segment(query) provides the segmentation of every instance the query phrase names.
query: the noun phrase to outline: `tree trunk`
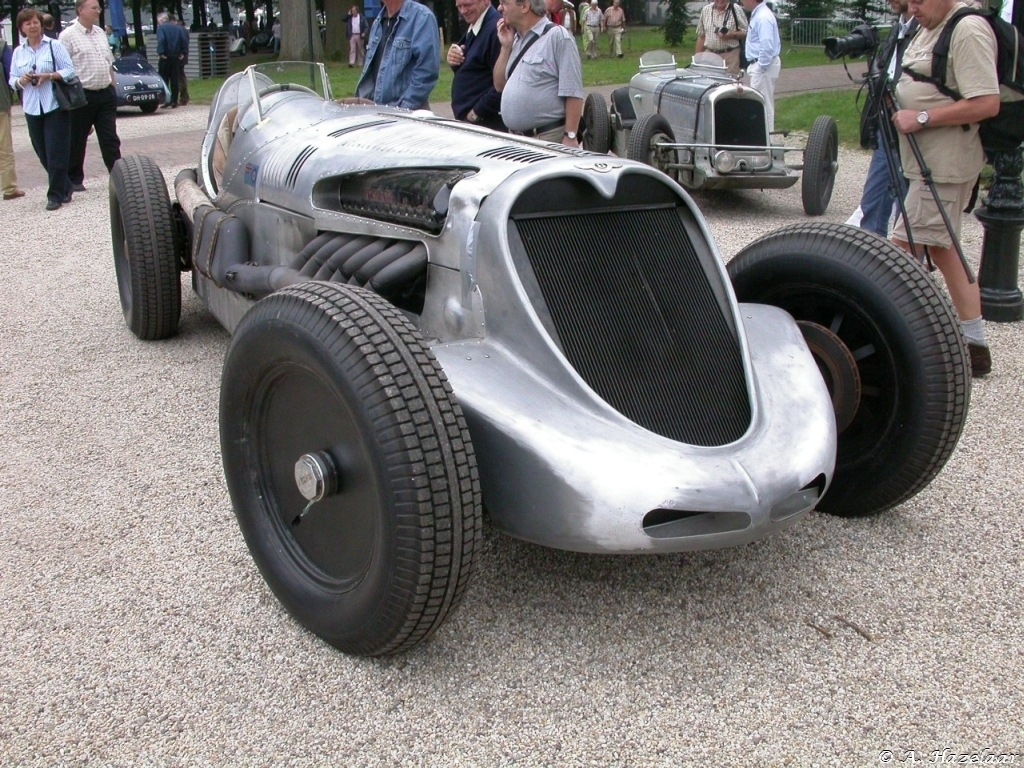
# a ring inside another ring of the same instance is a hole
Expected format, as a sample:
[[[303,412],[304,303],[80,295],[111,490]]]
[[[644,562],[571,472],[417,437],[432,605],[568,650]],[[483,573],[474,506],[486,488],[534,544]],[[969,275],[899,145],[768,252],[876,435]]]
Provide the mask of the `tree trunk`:
[[[347,54],[346,24],[348,16],[348,11],[352,4],[351,0],[325,0],[324,7],[327,28],[324,49],[324,60],[341,60],[346,58]]]
[[[279,4],[282,28],[281,47],[279,59],[283,61],[323,61],[323,48],[315,15],[315,8],[312,0],[283,0]]]

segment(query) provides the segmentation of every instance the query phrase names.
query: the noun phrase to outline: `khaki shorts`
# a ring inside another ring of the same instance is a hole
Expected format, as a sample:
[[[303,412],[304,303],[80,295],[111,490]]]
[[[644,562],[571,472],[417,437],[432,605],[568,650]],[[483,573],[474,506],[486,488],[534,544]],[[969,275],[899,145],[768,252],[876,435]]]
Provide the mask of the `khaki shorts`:
[[[911,180],[905,202],[911,232],[915,245],[928,245],[943,248],[952,248],[953,244],[931,191],[922,180]],[[974,181],[959,183],[935,183],[934,185],[952,226],[954,236],[959,242],[963,212],[970,202],[975,185]],[[892,237],[903,242],[909,242],[903,220],[901,215],[894,226]]]

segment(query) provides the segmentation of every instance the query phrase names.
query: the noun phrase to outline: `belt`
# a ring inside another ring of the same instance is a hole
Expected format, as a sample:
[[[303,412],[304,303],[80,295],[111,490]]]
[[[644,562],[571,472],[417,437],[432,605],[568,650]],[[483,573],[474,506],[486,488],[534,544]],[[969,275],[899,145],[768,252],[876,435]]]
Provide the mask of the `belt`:
[[[589,28],[594,29],[599,29],[600,27],[600,25],[585,25]]]
[[[738,50],[739,46],[733,47],[728,47],[721,49],[712,49],[708,48],[707,50],[714,53],[718,54],[730,51],[731,50]]]
[[[512,134],[530,137],[537,137],[539,135],[564,126],[564,119],[546,125],[535,128],[522,131],[511,131]]]

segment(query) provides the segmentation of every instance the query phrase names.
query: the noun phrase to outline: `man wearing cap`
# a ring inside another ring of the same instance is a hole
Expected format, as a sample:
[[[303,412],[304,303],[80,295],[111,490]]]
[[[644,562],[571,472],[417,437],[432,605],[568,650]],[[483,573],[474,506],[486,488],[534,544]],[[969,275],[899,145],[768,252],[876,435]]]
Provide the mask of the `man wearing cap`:
[[[504,17],[498,21],[497,30],[501,51],[493,73],[495,89],[502,94],[501,107],[502,119],[511,132],[575,147],[579,145],[577,134],[583,107],[582,67],[575,39],[565,28],[546,18],[545,0],[500,0],[500,9]]]
[[[587,54],[588,59],[595,59],[599,57],[598,46],[598,40],[603,22],[603,14],[599,7],[598,0],[590,0],[590,4],[583,19],[584,44]]]

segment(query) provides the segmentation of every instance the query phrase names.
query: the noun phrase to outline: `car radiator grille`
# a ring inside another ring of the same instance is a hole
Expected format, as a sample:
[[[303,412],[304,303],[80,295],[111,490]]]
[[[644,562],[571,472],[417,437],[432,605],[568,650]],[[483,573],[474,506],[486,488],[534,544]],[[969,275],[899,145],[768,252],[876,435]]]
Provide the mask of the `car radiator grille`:
[[[743,436],[752,418],[740,347],[717,273],[706,273],[676,206],[637,207],[626,210],[606,210],[513,216],[512,227],[523,248],[544,304],[540,311],[571,365],[598,395],[630,420],[657,434],[689,445],[710,446],[727,444]]]

